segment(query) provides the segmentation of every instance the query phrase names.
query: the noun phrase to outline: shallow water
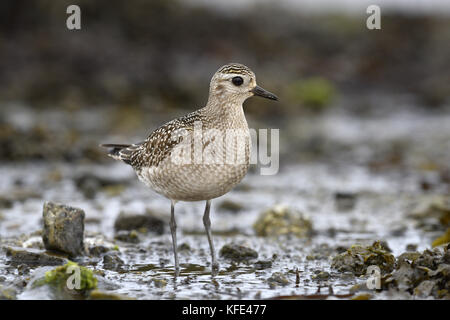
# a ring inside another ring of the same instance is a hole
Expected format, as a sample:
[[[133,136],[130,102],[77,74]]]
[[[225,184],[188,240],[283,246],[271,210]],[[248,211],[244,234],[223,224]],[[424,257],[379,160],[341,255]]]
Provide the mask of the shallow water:
[[[438,195],[448,193],[447,186],[437,183],[431,193],[420,189],[424,176],[435,182],[436,171],[419,169],[419,165],[432,159],[439,165],[449,160],[450,127],[445,125],[450,119],[448,115],[425,116],[421,114],[401,111],[386,116],[365,118],[353,118],[344,113],[331,113],[308,123],[308,119],[296,119],[284,132],[292,138],[297,127],[311,135],[325,136],[330,145],[353,147],[334,150],[336,158],[303,162],[299,164],[282,164],[279,174],[272,176],[260,176],[255,169],[230,193],[213,201],[211,220],[216,251],[232,242],[247,246],[258,252],[258,259],[246,263],[234,264],[219,256],[220,271],[217,276],[211,277],[209,248],[202,222],[204,203],[178,203],[176,207],[178,230],[178,244],[188,244],[190,249],[180,252],[181,276],[173,278],[173,259],[170,232],[168,227],[170,202],[147,189],[136,178],[131,168],[116,162],[105,165],[54,163],[41,163],[3,164],[0,168],[0,196],[13,199],[12,207],[0,209],[0,240],[2,244],[36,248],[42,247],[41,236],[31,234],[42,229],[42,209],[44,201],[54,201],[81,208],[86,211],[85,241],[87,245],[118,246],[118,255],[124,262],[123,271],[104,270],[101,257],[88,257],[77,259],[79,263],[102,272],[99,283],[100,289],[139,299],[242,299],[272,298],[281,296],[323,294],[347,295],[352,285],[367,280],[343,274],[331,269],[331,258],[338,253],[338,247],[346,248],[356,243],[369,244],[376,240],[385,240],[395,256],[405,252],[407,245],[417,245],[418,252],[431,247],[431,242],[439,233],[432,230],[424,231],[409,215]],[[263,211],[279,203],[300,211],[313,222],[314,235],[305,239],[286,236],[277,238],[257,237],[252,225]],[[114,221],[120,212],[144,213],[148,208],[167,222],[164,234],[142,233],[138,245],[114,240]],[[41,298],[43,294],[17,285],[20,281],[28,282],[34,275],[49,267],[32,268],[22,276],[1,251],[0,256],[0,276],[4,277],[2,285],[16,285],[20,299]],[[393,141],[401,141],[408,151],[401,169],[372,170],[366,163],[371,157],[388,152],[383,148],[391,145]],[[88,198],[76,184],[77,177],[88,174],[117,181],[118,188],[102,188]],[[335,193],[355,195],[355,206],[345,211],[339,209]],[[267,280],[274,272],[280,272],[289,280],[286,285],[271,286]],[[243,206],[237,213],[221,209],[220,205],[226,199]],[[256,260],[272,261],[271,267],[259,271],[255,266]],[[314,277],[321,271],[330,272],[329,278],[321,280]]]
[[[0,174],[14,180],[21,179],[25,189],[38,193],[41,197],[16,203],[13,208],[4,210],[0,229],[3,239],[13,238],[22,233],[27,234],[41,229],[42,200],[47,199],[83,208],[86,213],[86,243],[90,245],[116,242],[119,247],[120,257],[125,263],[125,272],[104,270],[104,278],[114,283],[114,292],[137,298],[193,299],[222,298],[269,298],[282,295],[300,295],[316,293],[320,287],[323,293],[327,293],[331,284],[334,294],[346,294],[351,286],[358,280],[353,278],[343,280],[339,274],[330,269],[330,259],[326,252],[333,254],[335,245],[346,246],[356,243],[368,244],[378,239],[385,239],[396,256],[404,252],[407,244],[416,244],[419,251],[429,247],[433,234],[423,234],[407,216],[417,204],[423,200],[420,193],[411,185],[411,177],[393,181],[390,175],[375,175],[362,168],[332,168],[322,165],[287,167],[276,177],[250,175],[242,182],[246,187],[231,192],[213,203],[212,223],[216,248],[220,249],[225,244],[233,242],[250,247],[259,252],[258,260],[273,260],[272,267],[264,270],[255,270],[254,263],[233,265],[222,258],[220,273],[212,279],[209,266],[209,247],[203,232],[202,218],[203,203],[178,203],[176,209],[180,244],[187,243],[191,249],[180,253],[181,275],[174,281],[170,233],[168,227],[163,235],[140,234],[141,242],[136,245],[113,240],[113,223],[120,211],[143,213],[146,208],[151,208],[168,221],[169,217],[169,201],[149,191],[134,179],[134,173],[128,170],[120,170],[120,163],[105,167],[89,166],[77,168],[84,172],[91,171],[97,174],[114,173],[117,178],[130,183],[119,196],[110,196],[101,191],[94,200],[86,200],[73,184],[70,175],[76,174],[70,166],[65,165],[57,166],[64,178],[56,184],[48,185],[43,181],[56,167],[45,166],[23,167],[19,166],[3,167]],[[315,233],[311,239],[298,239],[294,237],[268,238],[255,236],[252,225],[262,211],[276,204],[285,204],[298,209],[312,219]],[[359,192],[355,208],[348,212],[337,212],[334,195],[336,191]],[[245,208],[236,214],[215,209],[223,198],[242,204]],[[289,285],[270,288],[267,280],[273,272],[282,272],[289,280]],[[311,279],[319,271],[331,272],[330,278],[323,281]],[[324,258],[310,260],[305,258],[314,251],[326,253]],[[23,246],[34,246],[41,241],[39,237],[31,237]],[[154,279],[165,280],[162,289],[155,286]],[[103,270],[100,258],[93,268]],[[2,190],[6,190],[8,186],[3,179]],[[296,284],[297,268],[299,272],[299,280]],[[0,274],[10,274],[3,269]],[[396,230],[401,230],[401,236],[397,235]],[[94,264],[95,259],[86,263]]]

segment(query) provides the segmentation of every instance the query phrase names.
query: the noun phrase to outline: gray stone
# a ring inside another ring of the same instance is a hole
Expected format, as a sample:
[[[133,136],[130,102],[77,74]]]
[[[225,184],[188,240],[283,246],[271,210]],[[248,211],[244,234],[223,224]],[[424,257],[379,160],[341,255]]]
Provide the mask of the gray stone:
[[[23,264],[33,266],[52,266],[65,264],[68,260],[64,257],[52,254],[41,250],[31,249],[18,248],[14,247],[4,247],[7,256],[13,264],[18,266]]]
[[[85,214],[83,210],[51,202],[46,202],[44,205],[43,214],[44,224],[43,237],[43,241],[46,249],[59,251],[67,253],[71,256],[76,256],[82,254],[84,248],[83,244],[84,228],[84,222]]]
[[[105,254],[103,258],[103,265],[104,269],[116,271],[120,271],[123,270],[124,262],[121,258],[114,254]]]
[[[258,260],[254,265],[256,269],[260,270],[267,269],[272,267],[272,261],[270,260]]]
[[[115,222],[114,227],[115,231],[119,231],[124,230],[129,231],[134,230],[147,231],[154,232],[158,234],[163,234],[164,230],[165,222],[161,219],[155,216],[155,215],[152,211],[148,210],[145,214],[138,214],[121,212],[117,218]]]
[[[250,259],[255,259],[258,257],[258,253],[254,250],[250,248],[243,246],[235,244],[227,244],[222,247],[220,251],[220,256],[221,256],[227,259],[238,262],[252,260]]]

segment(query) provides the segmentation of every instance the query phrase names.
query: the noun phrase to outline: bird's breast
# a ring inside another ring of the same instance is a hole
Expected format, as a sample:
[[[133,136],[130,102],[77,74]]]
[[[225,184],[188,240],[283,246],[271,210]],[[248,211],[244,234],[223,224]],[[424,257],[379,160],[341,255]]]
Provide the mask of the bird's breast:
[[[185,138],[182,142],[173,149],[169,156],[157,166],[143,167],[137,172],[139,179],[154,190],[170,199],[185,201],[196,201],[216,198],[230,191],[235,185],[241,181],[248,171],[250,155],[250,136],[248,128],[234,128],[220,129],[212,128],[197,136],[198,132],[190,132],[190,136]]]

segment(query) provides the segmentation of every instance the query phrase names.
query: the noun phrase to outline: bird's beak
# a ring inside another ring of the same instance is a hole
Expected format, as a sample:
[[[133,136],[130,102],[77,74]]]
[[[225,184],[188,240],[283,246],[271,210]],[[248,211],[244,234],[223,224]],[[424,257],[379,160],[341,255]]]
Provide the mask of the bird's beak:
[[[270,92],[258,86],[255,86],[251,91],[255,96],[259,96],[273,100],[278,100],[278,97],[273,94]]]

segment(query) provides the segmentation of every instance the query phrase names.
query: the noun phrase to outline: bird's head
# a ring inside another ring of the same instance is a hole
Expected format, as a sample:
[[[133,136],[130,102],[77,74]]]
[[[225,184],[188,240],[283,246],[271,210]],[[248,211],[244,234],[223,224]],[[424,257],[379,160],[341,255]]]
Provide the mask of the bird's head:
[[[239,103],[243,103],[248,98],[252,96],[259,96],[274,100],[279,100],[276,96],[268,91],[260,87],[256,83],[256,78],[254,72],[249,68],[244,65],[235,63],[230,63],[219,68],[212,78],[210,85],[210,98],[214,98],[223,101],[233,101]]]

